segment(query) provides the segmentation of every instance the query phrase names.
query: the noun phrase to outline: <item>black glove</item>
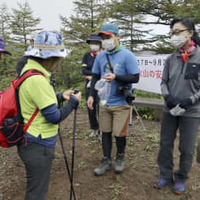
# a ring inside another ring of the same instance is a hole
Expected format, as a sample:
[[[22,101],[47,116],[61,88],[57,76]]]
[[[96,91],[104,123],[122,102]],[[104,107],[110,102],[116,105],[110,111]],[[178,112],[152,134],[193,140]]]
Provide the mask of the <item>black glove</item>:
[[[170,95],[168,95],[165,99],[167,107],[170,109],[176,106],[177,104],[176,100]]]
[[[188,98],[181,100],[179,106],[182,108],[187,109],[188,107],[188,106],[192,105],[192,99],[191,98]]]

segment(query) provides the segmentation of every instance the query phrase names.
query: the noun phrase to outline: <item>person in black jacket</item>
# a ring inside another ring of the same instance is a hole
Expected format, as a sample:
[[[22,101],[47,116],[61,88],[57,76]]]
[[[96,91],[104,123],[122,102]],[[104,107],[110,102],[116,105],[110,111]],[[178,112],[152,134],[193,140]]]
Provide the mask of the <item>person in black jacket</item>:
[[[85,53],[85,54],[82,61],[82,73],[85,77],[85,91],[86,101],[87,101],[90,91],[90,87],[92,76],[92,70],[93,64],[98,53],[102,51],[101,48],[101,38],[96,34],[91,34],[89,39],[86,41],[90,46],[90,52]],[[90,137],[94,137],[94,136],[98,135],[98,127],[97,112],[98,98],[97,91],[95,92],[94,105],[94,110],[88,109],[88,115],[90,124],[91,132]]]

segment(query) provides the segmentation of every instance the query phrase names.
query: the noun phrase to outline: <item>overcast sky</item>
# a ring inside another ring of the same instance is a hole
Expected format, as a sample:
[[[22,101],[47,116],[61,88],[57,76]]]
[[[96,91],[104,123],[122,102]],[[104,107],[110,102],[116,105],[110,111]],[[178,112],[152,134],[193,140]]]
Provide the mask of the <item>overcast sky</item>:
[[[41,21],[40,25],[41,27],[42,28],[50,30],[59,30],[61,26],[61,22],[59,18],[59,15],[70,17],[70,16],[73,12],[73,0],[26,0],[28,2],[33,12],[33,17],[40,17]],[[24,0],[0,0],[0,5],[1,5],[5,2],[7,6],[9,9],[13,8],[17,8],[17,2],[22,3],[23,3],[26,1]]]

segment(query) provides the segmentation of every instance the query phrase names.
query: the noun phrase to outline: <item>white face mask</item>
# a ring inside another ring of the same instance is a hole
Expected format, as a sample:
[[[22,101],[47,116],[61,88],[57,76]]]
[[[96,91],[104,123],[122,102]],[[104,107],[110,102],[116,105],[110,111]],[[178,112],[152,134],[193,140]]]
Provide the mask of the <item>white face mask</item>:
[[[171,42],[175,47],[179,48],[183,46],[188,39],[182,35],[178,35],[177,37],[177,35],[173,35],[171,38]]]
[[[109,39],[102,40],[102,47],[109,51],[113,50],[114,48],[115,50],[115,45],[116,47],[115,42],[113,38],[111,38]]]
[[[99,50],[100,46],[96,44],[90,44],[90,49],[95,52]]]

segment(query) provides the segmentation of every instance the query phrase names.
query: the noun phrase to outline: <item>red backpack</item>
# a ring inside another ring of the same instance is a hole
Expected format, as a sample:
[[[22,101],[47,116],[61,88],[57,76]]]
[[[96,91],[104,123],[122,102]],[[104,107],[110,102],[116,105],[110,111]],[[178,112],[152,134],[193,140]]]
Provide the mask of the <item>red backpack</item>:
[[[30,69],[20,76],[20,77],[13,80],[9,89],[4,91],[0,93],[0,146],[3,147],[8,148],[18,144],[25,136],[25,133],[33,120],[37,114],[39,110],[38,107],[35,111],[32,116],[29,120],[27,124],[23,124],[23,118],[21,114],[19,100],[19,87],[25,79],[33,75],[44,75],[43,73],[39,71],[34,69]]]

